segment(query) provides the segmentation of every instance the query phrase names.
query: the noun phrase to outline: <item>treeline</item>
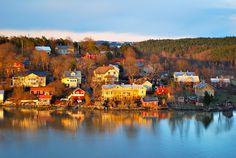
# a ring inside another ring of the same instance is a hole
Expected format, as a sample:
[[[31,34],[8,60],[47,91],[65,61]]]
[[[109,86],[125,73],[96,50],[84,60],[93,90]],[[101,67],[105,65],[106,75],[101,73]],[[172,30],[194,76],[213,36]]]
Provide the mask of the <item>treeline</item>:
[[[41,37],[37,37],[33,38],[33,37],[20,36],[8,37],[4,36],[0,36],[0,44],[10,43],[15,46],[15,47],[19,53],[21,53],[25,56],[29,55],[29,53],[33,50],[35,46],[50,46],[52,53],[55,53],[55,49],[56,45],[72,45],[76,48],[78,47],[78,43],[77,42],[73,42],[69,37],[67,39],[63,39],[61,38],[57,39],[51,38],[49,39],[43,36]]]
[[[148,56],[154,53],[155,54],[163,54],[176,57],[185,57],[194,59],[218,61],[227,61],[232,62],[232,63],[236,61],[236,37],[227,37],[223,38],[189,38],[173,40],[151,40],[135,43],[134,46],[136,49],[142,52],[144,56]]]

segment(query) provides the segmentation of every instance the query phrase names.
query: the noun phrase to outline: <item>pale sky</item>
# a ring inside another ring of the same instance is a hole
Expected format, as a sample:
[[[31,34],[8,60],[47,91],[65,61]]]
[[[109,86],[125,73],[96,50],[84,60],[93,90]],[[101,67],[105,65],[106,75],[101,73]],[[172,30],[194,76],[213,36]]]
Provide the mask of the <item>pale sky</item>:
[[[236,0],[39,0],[6,0],[1,2],[0,11],[0,35],[18,35],[41,36],[61,38],[70,37],[74,40],[80,40],[87,36],[97,40],[130,41],[138,41],[153,38],[171,38],[194,37],[216,37],[235,36],[236,32]]]

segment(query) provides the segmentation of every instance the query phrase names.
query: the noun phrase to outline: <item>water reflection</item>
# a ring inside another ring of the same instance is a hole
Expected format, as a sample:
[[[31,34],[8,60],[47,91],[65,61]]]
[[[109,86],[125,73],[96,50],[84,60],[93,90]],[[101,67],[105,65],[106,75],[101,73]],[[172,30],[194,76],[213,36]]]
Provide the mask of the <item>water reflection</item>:
[[[44,129],[50,129],[64,131],[71,133],[83,132],[87,135],[106,134],[106,133],[113,134],[121,130],[123,131],[128,138],[133,138],[137,137],[142,129],[147,129],[153,134],[160,133],[162,128],[165,128],[165,131],[173,134],[177,133],[181,136],[186,136],[193,130],[198,138],[199,137],[209,130],[213,130],[217,134],[218,134],[232,130],[234,119],[232,111],[215,113],[199,112],[151,112],[119,112],[87,111],[79,111],[75,113],[64,111],[56,112],[58,111],[48,111],[26,110],[6,110],[0,109],[0,130],[21,131],[37,132]],[[162,122],[167,125],[167,129],[163,124]]]

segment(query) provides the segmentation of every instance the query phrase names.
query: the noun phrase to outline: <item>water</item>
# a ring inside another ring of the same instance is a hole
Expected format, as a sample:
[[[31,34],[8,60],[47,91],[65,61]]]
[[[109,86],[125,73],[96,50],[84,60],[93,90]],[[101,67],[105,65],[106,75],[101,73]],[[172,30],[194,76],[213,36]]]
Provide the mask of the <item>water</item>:
[[[219,113],[204,113],[182,112],[149,112],[151,113],[137,112],[82,112],[76,115],[57,114],[48,112],[28,111],[0,111],[0,158],[12,158],[16,157],[29,158],[40,158],[44,157],[57,158],[74,157],[93,158],[100,157],[105,158],[109,157],[116,158],[123,157],[133,158],[171,157],[194,158],[205,157],[209,158],[224,157],[236,157],[235,145],[236,129],[235,112]]]

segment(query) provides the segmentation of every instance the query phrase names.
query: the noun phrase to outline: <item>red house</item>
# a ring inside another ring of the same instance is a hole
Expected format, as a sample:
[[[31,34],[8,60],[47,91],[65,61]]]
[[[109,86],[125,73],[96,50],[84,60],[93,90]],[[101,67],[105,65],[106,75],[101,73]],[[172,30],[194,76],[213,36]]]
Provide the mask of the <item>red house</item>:
[[[99,55],[98,54],[94,54],[86,53],[85,57],[84,55],[83,58],[87,59],[96,60]]]
[[[51,87],[33,87],[30,89],[30,93],[36,95],[53,95],[55,90],[55,89]]]
[[[142,106],[144,107],[155,108],[159,108],[158,102],[159,102],[158,98],[156,97],[145,97],[141,99]]]
[[[76,102],[82,102],[85,98],[85,91],[80,88],[78,88],[74,90],[67,98],[68,100],[73,99],[78,101]]]

